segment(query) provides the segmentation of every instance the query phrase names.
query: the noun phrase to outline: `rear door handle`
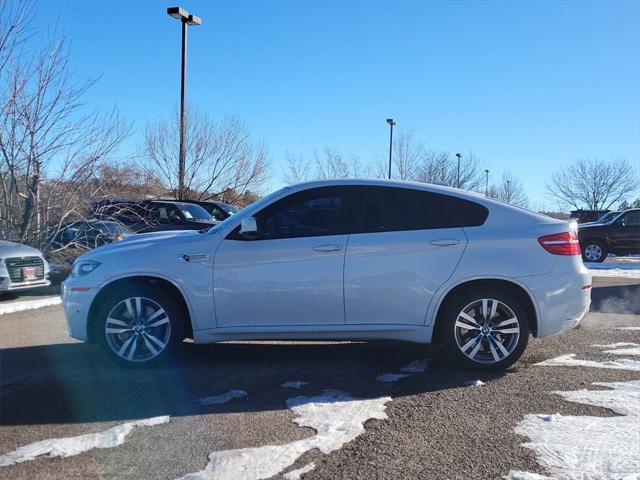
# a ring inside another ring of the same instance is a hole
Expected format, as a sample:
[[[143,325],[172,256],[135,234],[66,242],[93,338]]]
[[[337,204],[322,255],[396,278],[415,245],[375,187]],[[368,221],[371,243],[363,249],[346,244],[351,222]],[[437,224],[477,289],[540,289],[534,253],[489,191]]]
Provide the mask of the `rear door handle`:
[[[438,240],[433,240],[429,242],[430,244],[431,245],[443,247],[456,245],[460,242],[456,239],[436,239]]]
[[[341,245],[333,244],[325,244],[321,245],[315,246],[312,248],[314,251],[321,252],[332,252],[339,251],[343,248],[342,247]]]

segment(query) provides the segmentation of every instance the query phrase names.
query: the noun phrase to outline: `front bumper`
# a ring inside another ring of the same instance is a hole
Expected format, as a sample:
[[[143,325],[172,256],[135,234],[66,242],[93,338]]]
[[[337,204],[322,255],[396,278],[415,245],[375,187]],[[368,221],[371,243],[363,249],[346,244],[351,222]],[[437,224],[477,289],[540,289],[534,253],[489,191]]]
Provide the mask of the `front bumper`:
[[[86,290],[75,290],[76,286],[72,284],[74,279],[70,279],[62,283],[62,293],[61,297],[64,311],[67,321],[69,335],[77,340],[88,341],[89,309],[94,297],[97,293],[97,289],[93,288]]]
[[[0,292],[10,292],[14,291],[40,287],[48,286],[52,283],[47,279],[35,280],[16,283],[11,282],[10,277],[0,277]]]

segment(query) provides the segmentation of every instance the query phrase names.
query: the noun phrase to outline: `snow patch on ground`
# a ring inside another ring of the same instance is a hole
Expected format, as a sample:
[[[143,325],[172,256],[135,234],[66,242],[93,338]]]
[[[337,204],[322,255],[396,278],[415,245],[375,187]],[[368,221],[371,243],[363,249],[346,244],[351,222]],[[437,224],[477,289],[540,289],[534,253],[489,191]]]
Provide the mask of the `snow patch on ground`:
[[[529,415],[516,427],[515,432],[531,439],[522,446],[532,449],[536,453],[539,463],[553,474],[555,478],[568,479],[628,479],[637,478],[640,469],[640,381],[627,382],[597,383],[610,390],[585,390],[562,392],[555,392],[568,401],[608,408],[625,416],[607,417],[548,415]],[[511,472],[507,478],[514,479],[531,479],[544,477],[511,476],[527,474],[524,472]]]
[[[590,346],[598,348],[604,348],[611,349],[625,347],[631,347],[638,346],[638,344],[629,342],[616,342],[618,343],[606,344],[595,344]]]
[[[387,374],[378,375],[380,376],[376,377],[376,381],[385,383],[396,382],[400,380],[409,376],[411,376],[407,373],[385,373]]]
[[[222,394],[213,396],[210,396],[198,399],[199,403],[204,406],[220,404],[226,403],[234,399],[248,396],[248,393],[246,391],[238,389],[233,389]]]
[[[510,471],[509,474],[504,477],[507,480],[552,480],[552,477],[542,475],[529,472],[517,471]]]
[[[310,382],[302,381],[289,381],[282,384],[281,385],[282,388],[299,389],[303,386],[308,384]]]
[[[289,472],[283,475],[282,480],[297,480],[301,479],[302,475],[311,471],[315,468],[315,463],[311,462],[303,467]]]
[[[617,327],[613,328],[616,330],[627,331],[636,331],[640,330],[640,326],[628,326],[624,327]]]
[[[50,457],[67,457],[74,456],[95,448],[110,448],[118,446],[124,443],[127,436],[135,427],[159,425],[169,422],[169,416],[160,416],[147,419],[124,423],[105,430],[101,432],[57,439],[49,439],[29,444],[19,448],[0,457],[0,466],[6,466],[32,460],[44,455]]]
[[[640,345],[635,343],[619,342],[608,345],[592,345],[593,347],[602,348],[606,348],[603,353],[616,355],[627,356],[640,356]],[[629,348],[622,348],[627,347]]]
[[[599,263],[585,262],[585,265],[593,276],[608,277],[640,278],[640,263],[635,261],[624,262],[620,261],[613,263]]]
[[[0,315],[5,314],[9,314],[27,310],[42,308],[61,304],[61,298],[58,296],[54,297],[50,297],[36,300],[1,303],[0,304]]]
[[[338,449],[365,432],[364,423],[370,419],[386,419],[386,403],[392,401],[391,396],[372,399],[358,400],[345,393],[333,390],[327,390],[321,395],[314,397],[301,396],[290,398],[287,402],[288,408],[297,416],[294,420],[299,426],[313,428],[317,433],[313,436],[281,445],[270,445],[259,447],[214,452],[209,455],[209,461],[204,470],[185,475],[182,480],[242,479],[246,480],[270,478],[290,466],[304,453],[315,448],[326,454]]]
[[[478,379],[475,380],[470,380],[463,383],[467,386],[482,386],[486,383]]]
[[[423,360],[416,360],[400,368],[400,371],[406,373],[424,373],[427,369],[427,359]]]
[[[576,354],[566,354],[561,356],[543,361],[534,365],[543,366],[560,366],[583,367],[589,367],[621,370],[640,371],[640,361],[629,359],[625,359],[605,361],[597,361],[576,359]]]

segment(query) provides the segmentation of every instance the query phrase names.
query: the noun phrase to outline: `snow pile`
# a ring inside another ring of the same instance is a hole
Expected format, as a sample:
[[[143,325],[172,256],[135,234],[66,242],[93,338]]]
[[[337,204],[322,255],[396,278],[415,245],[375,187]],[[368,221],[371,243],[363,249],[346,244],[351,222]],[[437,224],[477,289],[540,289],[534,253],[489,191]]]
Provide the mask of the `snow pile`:
[[[627,331],[635,331],[640,330],[640,326],[628,326],[624,327],[617,327],[613,328],[616,330]]]
[[[400,380],[409,376],[411,376],[407,373],[385,373],[387,374],[378,375],[380,376],[376,377],[376,381],[387,383],[396,382]]]
[[[640,262],[631,261],[629,262],[599,263],[585,262],[585,265],[593,276],[608,277],[640,278]]]
[[[629,359],[625,359],[605,361],[597,361],[576,359],[576,354],[566,354],[561,356],[543,361],[534,365],[543,366],[564,366],[587,367],[622,370],[636,371],[640,371],[640,361]]]
[[[426,371],[427,367],[427,359],[423,360],[416,360],[400,368],[400,371],[406,373],[422,373]]]
[[[282,384],[281,385],[282,388],[299,389],[303,386],[308,384],[310,382],[302,381],[289,381]]]
[[[522,446],[532,449],[536,453],[539,463],[553,474],[554,478],[571,479],[608,479],[637,478],[640,471],[640,380],[629,382],[599,383],[594,384],[605,387],[609,390],[585,390],[561,392],[552,392],[562,396],[567,401],[607,408],[623,416],[607,417],[548,415],[529,415],[516,427],[515,432],[531,439]],[[508,479],[524,479],[545,478],[524,472],[510,472]]]
[[[303,467],[289,472],[283,475],[282,480],[300,480],[303,474],[307,473],[315,468],[315,463],[311,462]]]
[[[463,383],[467,386],[482,386],[486,383],[478,379],[475,380],[470,380]]]
[[[19,448],[0,457],[0,466],[6,466],[31,460],[43,455],[50,457],[71,457],[95,448],[110,448],[118,446],[124,443],[127,436],[135,427],[159,425],[169,422],[169,416],[160,416],[147,419],[124,423],[105,430],[101,432],[57,439],[49,439],[29,444]]]
[[[338,449],[365,432],[364,423],[370,419],[386,419],[386,403],[392,401],[390,397],[362,400],[358,400],[345,393],[333,390],[327,390],[321,395],[314,397],[299,396],[286,401],[289,408],[296,416],[294,422],[303,427],[313,428],[317,433],[313,436],[281,445],[270,445],[259,447],[214,452],[209,455],[209,461],[204,470],[185,475],[182,480],[244,479],[245,480],[270,478],[290,466],[304,453],[315,448],[326,454]]]
[[[58,296],[54,297],[49,297],[42,299],[26,301],[0,303],[0,315],[5,314],[9,314],[28,310],[57,305],[61,304],[61,298]]]
[[[616,355],[627,356],[640,356],[640,345],[635,343],[619,342],[614,344],[606,345],[591,345],[594,347],[606,349],[603,353]]]
[[[206,397],[198,399],[199,403],[204,406],[226,403],[234,399],[248,396],[248,393],[246,391],[238,389],[233,389],[222,394],[213,396]]]

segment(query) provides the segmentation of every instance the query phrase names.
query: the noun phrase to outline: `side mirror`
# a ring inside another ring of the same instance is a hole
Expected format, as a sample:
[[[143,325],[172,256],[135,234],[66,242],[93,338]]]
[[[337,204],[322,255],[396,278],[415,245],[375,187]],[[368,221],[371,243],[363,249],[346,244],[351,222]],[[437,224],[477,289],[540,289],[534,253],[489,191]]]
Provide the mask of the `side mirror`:
[[[255,217],[245,217],[241,219],[239,234],[248,239],[253,240],[258,238],[258,232],[257,223]]]

